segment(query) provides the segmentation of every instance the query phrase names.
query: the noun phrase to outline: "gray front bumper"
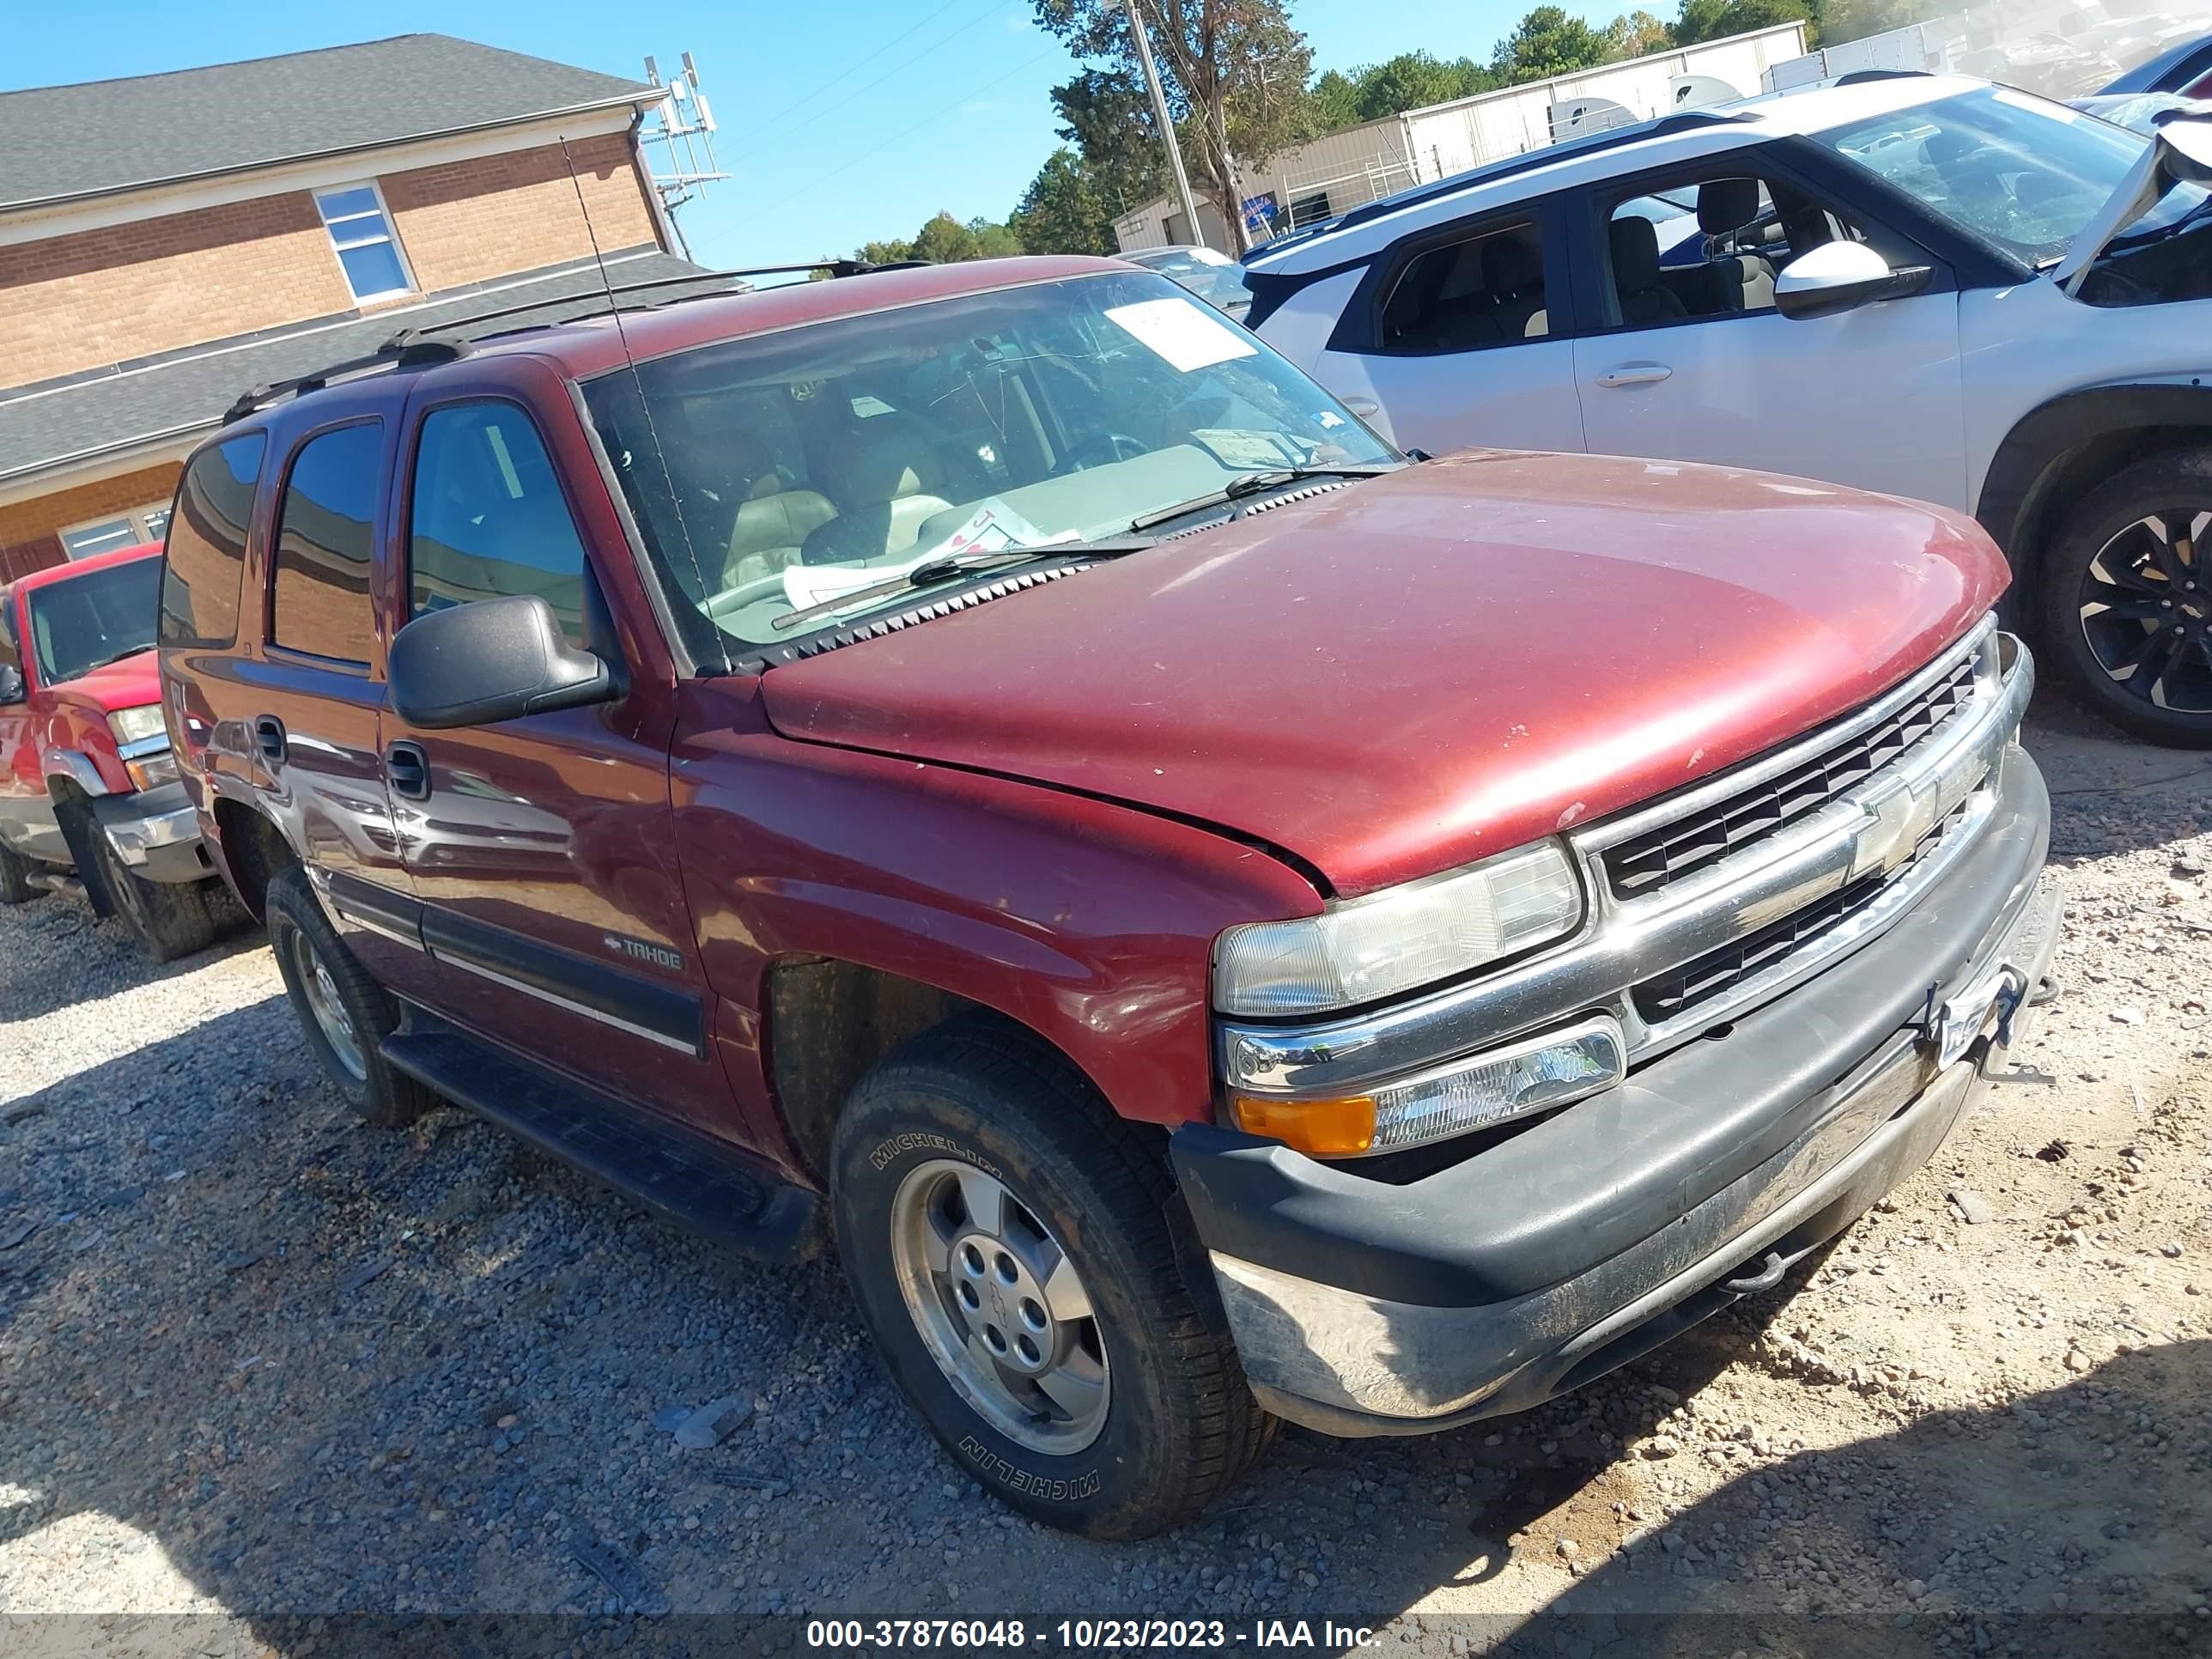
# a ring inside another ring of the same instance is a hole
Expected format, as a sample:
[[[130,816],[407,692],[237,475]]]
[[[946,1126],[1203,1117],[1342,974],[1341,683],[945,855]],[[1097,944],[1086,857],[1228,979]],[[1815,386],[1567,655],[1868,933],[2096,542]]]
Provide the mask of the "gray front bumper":
[[[202,846],[197,814],[179,781],[143,793],[95,798],[92,807],[103,834],[124,866],[145,879],[162,883],[186,883],[207,878],[215,872]]]
[[[1892,933],[1738,1023],[1725,1042],[1697,1044],[1455,1169],[1401,1187],[1368,1182],[1208,1127],[1177,1132],[1175,1160],[1255,1395],[1276,1413],[1336,1435],[1414,1434],[1528,1407],[1603,1375],[1742,1296],[1757,1292],[1923,1164],[1983,1086],[2021,1026],[1995,1018],[1954,1065],[1940,1066],[1917,1009],[1936,1008],[2008,966],[2017,984],[2041,987],[2057,945],[2057,888],[2041,876],[2049,804],[2030,762],[2015,748],[2002,763],[2006,817]],[[1748,1092],[1768,1096],[1729,1144],[1787,1125],[1753,1164],[1644,1196],[1633,1239],[1593,1247],[1628,1205],[1636,1165],[1604,1163],[1666,1116],[1686,1125],[1723,1118]],[[1598,1206],[1576,1215],[1577,1196]]]

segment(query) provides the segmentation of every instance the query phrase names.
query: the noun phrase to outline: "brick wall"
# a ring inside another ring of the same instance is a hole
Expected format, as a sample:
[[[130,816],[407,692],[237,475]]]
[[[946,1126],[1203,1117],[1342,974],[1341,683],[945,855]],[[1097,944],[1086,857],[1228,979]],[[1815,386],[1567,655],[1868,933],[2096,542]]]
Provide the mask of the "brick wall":
[[[656,228],[627,133],[571,142],[567,159],[556,145],[454,164],[385,174],[379,181],[419,286],[431,291],[591,256],[594,230],[602,252],[654,242]],[[578,204],[579,189],[591,216],[589,227]]]
[[[181,465],[171,461],[18,503],[0,506],[0,581],[11,580],[31,571],[62,562],[65,556],[57,532],[63,527],[172,498]]]
[[[309,194],[293,192],[0,248],[0,384],[20,385],[348,308],[353,303]]]
[[[0,248],[0,386],[26,384],[230,336],[349,310],[355,305],[309,191],[291,192]],[[626,133],[574,142],[574,184],[557,144],[447,165],[383,173],[379,179],[418,287],[428,293],[588,256],[592,245],[576,198],[580,184],[603,251],[654,242],[657,230]]]

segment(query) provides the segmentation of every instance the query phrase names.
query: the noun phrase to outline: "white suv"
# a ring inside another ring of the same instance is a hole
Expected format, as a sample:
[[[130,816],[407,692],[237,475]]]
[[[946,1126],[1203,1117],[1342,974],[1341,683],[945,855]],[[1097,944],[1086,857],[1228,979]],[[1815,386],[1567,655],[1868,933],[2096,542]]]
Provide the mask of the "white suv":
[[[1966,78],[1880,74],[1719,111],[1687,112],[1556,145],[1370,204],[1251,257],[1249,325],[1402,447],[1440,452],[1478,446],[1589,451],[1741,465],[1930,500],[1972,511],[2007,551],[2019,576],[2008,604],[2090,707],[2139,735],[2172,744],[2212,747],[2212,121],[2172,121],[2150,141],[2043,99]]]

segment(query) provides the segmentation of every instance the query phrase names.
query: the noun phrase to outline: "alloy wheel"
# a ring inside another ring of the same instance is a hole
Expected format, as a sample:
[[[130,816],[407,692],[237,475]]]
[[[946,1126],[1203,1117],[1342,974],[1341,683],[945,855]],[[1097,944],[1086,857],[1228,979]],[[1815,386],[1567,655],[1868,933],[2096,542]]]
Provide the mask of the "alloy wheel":
[[[2204,555],[2212,531],[2212,504],[2191,502],[2151,511],[2120,530],[2090,560],[2081,581],[2078,599],[2080,624],[2089,653],[2104,672],[2130,695],[2157,708],[2191,715],[2212,714],[2212,574]]]
[[[295,929],[292,933],[291,950],[296,977],[311,1015],[343,1070],[356,1081],[366,1079],[367,1071],[363,1053],[355,1024],[347,1011],[333,976],[305,932]]]
[[[911,1170],[894,1194],[890,1218],[893,1259],[907,1308],[933,1360],[962,1397],[995,1429],[1027,1449],[1066,1455],[1090,1446],[1104,1427],[1110,1399],[1110,1374],[1101,1332],[1080,1277],[1051,1230],[998,1178],[965,1163],[936,1158]]]

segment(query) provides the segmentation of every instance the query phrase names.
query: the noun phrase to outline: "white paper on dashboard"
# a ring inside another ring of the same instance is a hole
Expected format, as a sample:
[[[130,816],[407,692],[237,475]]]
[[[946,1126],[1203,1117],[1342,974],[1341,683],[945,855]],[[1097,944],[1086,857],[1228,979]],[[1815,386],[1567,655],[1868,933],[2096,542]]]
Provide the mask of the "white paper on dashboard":
[[[1196,301],[1171,297],[1108,308],[1106,317],[1178,370],[1184,373],[1256,353],[1256,345]]]
[[[1050,537],[995,495],[987,499],[959,529],[925,551],[898,563],[861,566],[789,566],[782,573],[785,597],[798,610],[834,599],[909,572],[932,561],[974,551],[994,552],[1012,547],[1041,546],[1077,538],[1073,529]]]

